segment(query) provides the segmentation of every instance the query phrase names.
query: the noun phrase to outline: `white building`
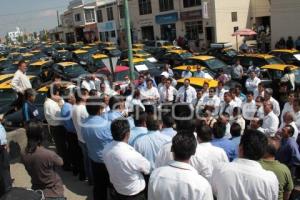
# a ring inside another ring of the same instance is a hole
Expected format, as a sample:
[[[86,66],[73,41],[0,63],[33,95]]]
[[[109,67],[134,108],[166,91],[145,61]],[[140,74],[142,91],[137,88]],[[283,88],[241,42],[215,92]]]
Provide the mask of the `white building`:
[[[24,33],[21,31],[19,27],[16,27],[16,31],[8,32],[8,36],[11,42],[15,44],[16,42],[17,44],[17,39],[19,36],[23,36]]]

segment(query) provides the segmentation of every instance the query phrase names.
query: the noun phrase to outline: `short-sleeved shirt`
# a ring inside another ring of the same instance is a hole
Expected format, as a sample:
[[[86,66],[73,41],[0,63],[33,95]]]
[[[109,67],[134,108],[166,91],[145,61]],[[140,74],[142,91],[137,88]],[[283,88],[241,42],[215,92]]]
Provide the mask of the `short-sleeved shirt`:
[[[292,191],[294,187],[293,181],[291,175],[291,173],[288,167],[285,165],[281,163],[276,160],[266,160],[262,159],[260,162],[260,163],[265,170],[268,170],[274,172],[274,173],[277,177],[279,184],[279,198],[277,199],[282,200],[283,198],[283,193],[287,191]]]

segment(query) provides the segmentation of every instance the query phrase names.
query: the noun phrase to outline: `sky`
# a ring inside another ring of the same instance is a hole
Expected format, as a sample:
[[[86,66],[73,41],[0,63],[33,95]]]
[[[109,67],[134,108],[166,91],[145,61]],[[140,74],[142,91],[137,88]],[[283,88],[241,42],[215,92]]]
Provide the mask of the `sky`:
[[[0,0],[0,38],[5,37],[6,33],[11,31],[15,31],[17,26],[26,32],[31,32],[54,28],[57,24],[57,20],[56,13],[57,9],[61,14],[65,9],[66,11],[69,1],[70,0]],[[85,2],[90,2],[93,0],[85,0]]]

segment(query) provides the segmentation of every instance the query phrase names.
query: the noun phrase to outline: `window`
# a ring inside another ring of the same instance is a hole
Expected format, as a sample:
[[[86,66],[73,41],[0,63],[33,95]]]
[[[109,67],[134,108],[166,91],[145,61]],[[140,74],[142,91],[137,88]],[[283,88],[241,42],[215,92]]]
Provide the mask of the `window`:
[[[98,23],[104,22],[103,21],[102,10],[97,10],[96,15],[97,13],[97,19]]]
[[[75,14],[75,21],[77,22],[81,21],[81,14],[79,13],[77,14]]]
[[[173,0],[159,0],[160,13],[161,12],[171,10],[173,10],[174,9]]]
[[[84,10],[85,12],[85,19],[87,23],[95,22],[95,16],[94,9],[86,9]]]
[[[187,7],[200,6],[201,4],[201,0],[183,0],[183,4],[185,8]]]
[[[114,19],[113,14],[113,8],[111,7],[109,7],[106,9],[107,13],[107,17],[108,21],[113,20]]]
[[[123,5],[119,5],[119,10],[120,18],[124,18],[125,14],[124,13],[124,6]]]
[[[238,21],[237,12],[232,12],[231,14],[232,22],[237,22]]]
[[[193,21],[191,22],[186,22],[185,24],[186,34],[189,40],[194,40],[199,39],[199,34],[203,33],[203,26],[202,21]]]
[[[111,37],[114,37],[112,38],[116,37],[115,31],[111,31],[111,35],[110,33]]]
[[[150,13],[152,13],[151,0],[139,0],[139,9],[140,15],[152,14]]]

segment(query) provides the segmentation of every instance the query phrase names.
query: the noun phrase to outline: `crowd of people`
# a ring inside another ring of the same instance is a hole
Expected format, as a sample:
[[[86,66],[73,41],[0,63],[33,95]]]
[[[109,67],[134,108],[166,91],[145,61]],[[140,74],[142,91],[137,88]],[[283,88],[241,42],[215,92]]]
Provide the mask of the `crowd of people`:
[[[70,171],[81,181],[86,181],[93,186],[93,196],[95,200],[113,199],[118,200],[138,200],[142,199],[157,200],[170,200],[187,199],[191,200],[208,199],[289,199],[294,187],[293,181],[297,178],[300,159],[298,135],[300,128],[300,101],[295,96],[296,86],[289,72],[281,81],[289,83],[287,101],[279,101],[273,97],[273,88],[265,88],[258,77],[259,69],[252,67],[245,73],[237,60],[231,74],[219,73],[217,88],[209,87],[209,83],[204,83],[202,89],[198,90],[190,84],[190,77],[195,76],[202,77],[201,68],[194,74],[183,71],[184,84],[176,90],[172,71],[167,65],[162,73],[162,81],[158,85],[150,74],[140,75],[138,84],[129,83],[125,91],[113,90],[109,82],[91,75],[84,84],[69,90],[67,95],[61,93],[62,88],[60,80],[55,80],[48,91],[44,106],[44,115],[55,144],[57,154],[43,147],[44,134],[40,114],[34,104],[36,92],[26,84],[25,67],[21,64],[13,82],[24,100],[22,107],[28,141],[22,160],[31,178],[32,190],[42,189],[46,199],[64,199],[63,183],[55,168],[60,167],[66,171]],[[245,84],[238,84],[227,90],[224,86],[229,79],[240,81],[245,74],[249,74]],[[6,151],[5,129],[0,125],[1,151]],[[2,167],[1,172],[6,172],[6,181],[11,179],[8,166]]]

